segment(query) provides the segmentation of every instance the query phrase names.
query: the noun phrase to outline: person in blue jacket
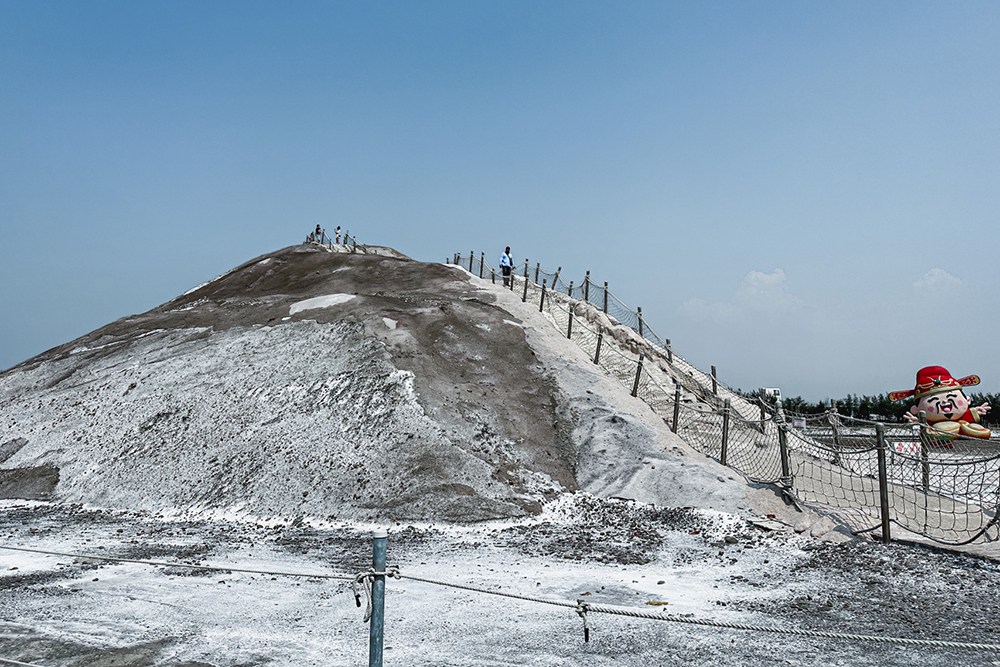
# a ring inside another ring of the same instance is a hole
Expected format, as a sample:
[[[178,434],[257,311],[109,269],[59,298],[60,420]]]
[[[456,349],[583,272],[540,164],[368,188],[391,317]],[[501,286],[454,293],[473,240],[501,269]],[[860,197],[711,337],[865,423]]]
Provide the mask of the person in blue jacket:
[[[510,247],[508,246],[502,254],[499,263],[503,277],[503,282],[504,286],[509,286],[510,282],[513,264],[513,260]]]

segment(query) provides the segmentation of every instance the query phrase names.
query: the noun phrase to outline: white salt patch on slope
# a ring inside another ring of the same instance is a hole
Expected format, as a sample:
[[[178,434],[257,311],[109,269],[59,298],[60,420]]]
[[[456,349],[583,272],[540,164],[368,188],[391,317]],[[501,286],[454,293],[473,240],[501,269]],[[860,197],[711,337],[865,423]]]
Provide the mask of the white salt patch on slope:
[[[391,330],[395,330],[397,325],[397,321],[387,317],[383,317],[382,320],[386,327]]]
[[[524,328],[524,325],[510,320],[505,319],[503,322],[510,325],[521,328]]]
[[[305,310],[324,308],[341,304],[349,301],[355,298],[355,295],[343,294],[332,294],[323,296],[316,297],[295,303],[290,308],[289,314],[292,315]]]

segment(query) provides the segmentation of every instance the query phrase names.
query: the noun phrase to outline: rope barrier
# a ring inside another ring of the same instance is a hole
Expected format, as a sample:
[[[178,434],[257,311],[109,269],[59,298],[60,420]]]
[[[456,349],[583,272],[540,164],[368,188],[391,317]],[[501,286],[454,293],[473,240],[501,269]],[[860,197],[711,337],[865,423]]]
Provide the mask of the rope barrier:
[[[555,600],[486,589],[474,586],[448,582],[402,573],[398,567],[387,567],[384,573],[370,569],[354,576],[287,572],[234,567],[208,566],[91,555],[0,545],[0,549],[46,555],[155,566],[268,575],[350,581],[357,605],[361,606],[359,587],[363,588],[368,602],[363,622],[369,622],[372,612],[371,584],[378,575],[401,580],[407,579],[418,582],[472,592],[572,609],[579,615],[583,622],[585,641],[589,641],[589,628],[588,613],[598,613],[643,619],[737,630],[859,641],[873,641],[911,645],[1000,651],[1000,645],[925,639],[916,639],[752,625],[686,617],[589,603],[578,600],[574,602]],[[0,664],[24,665],[31,667],[41,666],[0,658]]]
[[[399,579],[407,579],[435,585],[491,595],[551,605],[575,610],[581,617],[584,623],[585,642],[589,636],[589,628],[586,613],[601,613],[627,617],[719,628],[833,639],[842,639],[866,642],[871,641],[921,646],[927,646],[995,651],[1000,650],[1000,644],[986,644],[926,639],[916,639],[886,636],[854,634],[791,628],[783,628],[717,621],[709,619],[698,619],[669,614],[656,613],[590,603],[561,601],[490,590],[477,587],[434,580],[407,574],[403,574],[396,572],[395,577]]]
[[[16,665],[22,667],[43,667],[36,664],[24,662],[19,661],[10,659],[0,658],[0,664]]]

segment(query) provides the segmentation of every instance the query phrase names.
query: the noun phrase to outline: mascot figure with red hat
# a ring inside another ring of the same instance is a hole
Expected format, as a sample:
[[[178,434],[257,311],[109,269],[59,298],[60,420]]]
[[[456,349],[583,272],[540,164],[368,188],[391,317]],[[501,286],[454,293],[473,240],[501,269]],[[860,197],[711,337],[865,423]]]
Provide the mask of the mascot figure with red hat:
[[[904,416],[907,421],[917,424],[919,412],[925,412],[927,422],[945,438],[960,434],[966,436],[989,439],[992,432],[978,422],[992,407],[987,403],[972,409],[970,400],[964,395],[963,387],[978,385],[981,379],[974,374],[957,380],[945,368],[938,366],[931,366],[920,369],[917,373],[915,389],[911,390],[891,392],[888,396],[890,400],[902,400],[913,396],[916,402]]]

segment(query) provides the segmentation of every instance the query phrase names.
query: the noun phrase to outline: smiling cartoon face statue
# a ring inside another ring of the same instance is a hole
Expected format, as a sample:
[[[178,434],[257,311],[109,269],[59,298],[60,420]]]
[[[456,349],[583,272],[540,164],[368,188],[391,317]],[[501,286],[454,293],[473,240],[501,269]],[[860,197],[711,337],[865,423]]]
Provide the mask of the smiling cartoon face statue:
[[[913,390],[898,391],[889,393],[890,400],[902,400],[913,396],[916,402],[904,416],[909,422],[918,423],[920,411],[926,412],[926,419],[937,431],[953,435],[959,434],[982,438],[989,438],[991,434],[989,429],[979,424],[981,417],[991,409],[988,402],[975,408],[971,407],[971,401],[964,395],[963,387],[978,385],[980,381],[979,377],[974,375],[955,380],[945,368],[938,366],[924,367],[917,372],[916,386]]]

